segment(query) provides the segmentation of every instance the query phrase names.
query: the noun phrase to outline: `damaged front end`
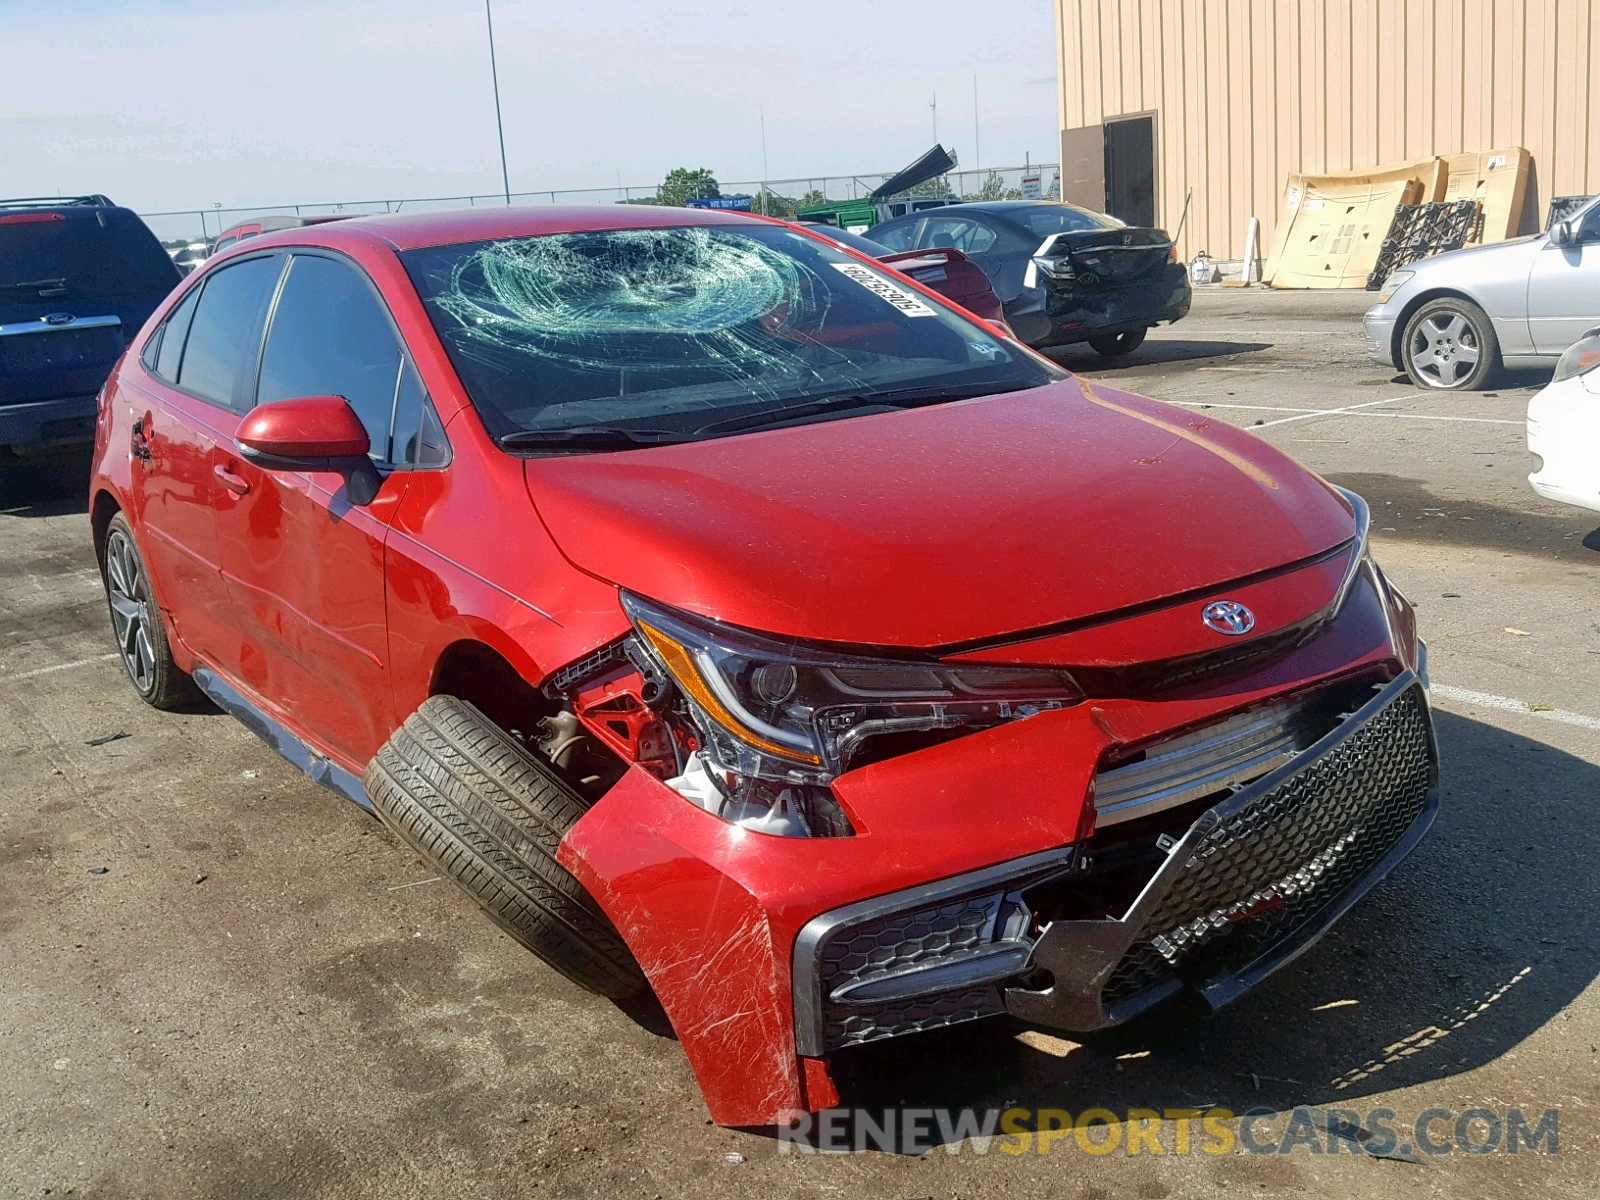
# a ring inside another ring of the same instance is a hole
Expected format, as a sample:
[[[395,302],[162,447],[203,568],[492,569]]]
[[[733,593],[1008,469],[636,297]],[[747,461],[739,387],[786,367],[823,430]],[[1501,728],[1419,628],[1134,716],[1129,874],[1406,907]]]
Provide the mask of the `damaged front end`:
[[[1094,834],[1070,852],[1040,855],[823,914],[807,924],[796,944],[793,969],[797,1041],[801,1054],[823,1055],[863,1043],[1002,1012],[1047,1026],[1083,1033],[1125,1021],[1189,986],[1218,1009],[1305,949],[1421,839],[1436,812],[1437,766],[1426,697],[1416,675],[1408,671],[1384,685],[1357,681],[1148,747],[1132,761],[1110,756],[1096,777],[1097,794],[1111,799]]]
[[[833,1064],[872,1042],[999,1014],[1054,1028],[1086,1032],[1128,1019],[1187,987],[1219,1007],[1304,950],[1418,843],[1437,809],[1437,768],[1422,655],[1407,605],[1370,562],[1360,535],[1337,558],[1301,568],[1311,615],[1283,612],[1294,634],[1263,657],[1227,650],[1164,675],[1140,664],[1131,681],[1166,680],[1159,691],[1113,687],[1115,671],[1080,672],[1094,693],[1086,697],[1072,669],[845,653],[749,633],[624,596],[634,633],[553,677],[548,686],[629,765],[562,842],[561,860],[595,896],[628,942],[672,1022],[717,1122],[746,1126],[837,1103]]]
[[[842,773],[969,733],[1082,701],[1083,693],[1065,672],[1042,669],[875,658],[785,642],[678,613],[624,593],[621,602],[636,632],[555,675],[545,690],[573,705],[555,728],[565,736],[580,722],[626,762],[637,763],[686,799],[724,820],[752,832],[789,837],[850,837],[857,832],[829,786]],[[547,753],[568,743],[544,744]]]

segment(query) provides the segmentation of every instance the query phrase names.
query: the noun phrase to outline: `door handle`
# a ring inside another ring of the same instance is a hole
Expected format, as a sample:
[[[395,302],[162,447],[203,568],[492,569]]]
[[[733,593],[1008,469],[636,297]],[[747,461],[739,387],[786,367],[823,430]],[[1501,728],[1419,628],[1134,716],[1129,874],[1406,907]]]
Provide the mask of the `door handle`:
[[[148,414],[134,421],[131,430],[131,452],[134,457],[147,465],[152,462],[152,454],[149,439],[148,423],[151,417]]]
[[[214,475],[224,488],[239,496],[246,495],[250,490],[251,486],[248,480],[219,464],[214,467]]]

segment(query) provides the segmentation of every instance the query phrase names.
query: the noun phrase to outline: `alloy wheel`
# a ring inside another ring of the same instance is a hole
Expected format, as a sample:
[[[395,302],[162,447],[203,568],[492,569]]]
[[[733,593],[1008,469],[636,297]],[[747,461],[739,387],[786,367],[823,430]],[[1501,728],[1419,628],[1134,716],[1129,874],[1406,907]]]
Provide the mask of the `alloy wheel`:
[[[1449,389],[1459,386],[1474,373],[1482,356],[1482,344],[1479,330],[1462,313],[1445,310],[1430,315],[1413,330],[1409,350],[1410,358],[1416,374],[1430,387]]]
[[[128,538],[119,531],[112,531],[106,542],[106,579],[114,632],[120,656],[132,681],[141,694],[149,694],[155,686],[156,657],[149,624],[154,620],[148,587],[137,554]]]

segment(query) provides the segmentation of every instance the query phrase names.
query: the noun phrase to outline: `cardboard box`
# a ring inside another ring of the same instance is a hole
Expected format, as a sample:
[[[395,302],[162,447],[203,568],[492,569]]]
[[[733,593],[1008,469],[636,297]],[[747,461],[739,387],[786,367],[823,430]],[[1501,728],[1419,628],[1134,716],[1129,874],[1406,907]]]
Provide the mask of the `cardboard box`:
[[[1381,166],[1366,171],[1314,176],[1291,175],[1286,184],[1282,211],[1264,276],[1273,288],[1364,288],[1393,220],[1395,206],[1434,198],[1444,189],[1445,171],[1443,159],[1431,159]]]
[[[1520,146],[1456,155],[1446,157],[1446,179],[1437,200],[1478,200],[1482,205],[1483,218],[1480,236],[1470,244],[1499,242],[1518,235],[1531,176],[1532,162],[1530,153]]]

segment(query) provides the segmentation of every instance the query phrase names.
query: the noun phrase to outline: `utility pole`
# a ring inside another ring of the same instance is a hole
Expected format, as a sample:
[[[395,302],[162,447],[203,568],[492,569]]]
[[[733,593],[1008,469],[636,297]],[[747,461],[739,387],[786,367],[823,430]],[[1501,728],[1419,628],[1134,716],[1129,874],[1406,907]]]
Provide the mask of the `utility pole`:
[[[763,215],[770,215],[767,197],[768,192],[766,181],[770,173],[768,159],[767,144],[764,119],[764,105],[759,105],[758,109],[760,117],[760,125],[763,160],[762,182],[761,186]]]
[[[493,34],[491,0],[485,0],[486,17],[491,65],[491,69],[503,183],[506,205],[511,205],[511,197],[505,147],[497,73],[497,67]]]
[[[973,72],[973,98],[975,147],[973,168],[981,168],[981,144],[979,132],[978,101],[978,85],[976,68]]]
[[[930,101],[930,108],[932,115],[932,119],[933,133],[936,145],[939,143],[937,128],[937,97],[936,91],[932,93]]]

